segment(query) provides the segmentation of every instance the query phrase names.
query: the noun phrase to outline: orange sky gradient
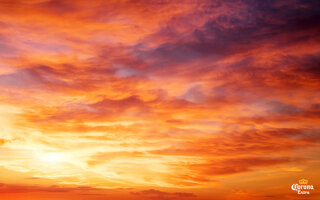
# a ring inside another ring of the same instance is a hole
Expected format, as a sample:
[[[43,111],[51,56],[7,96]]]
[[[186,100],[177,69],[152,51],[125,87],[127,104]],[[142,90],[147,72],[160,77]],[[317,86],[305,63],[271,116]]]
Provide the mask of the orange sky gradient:
[[[318,0],[255,1],[251,0],[162,0],[158,1],[136,0],[0,0],[0,200],[7,200],[219,200],[315,200],[320,198],[320,5]],[[310,195],[298,195],[290,186],[303,178],[307,179],[315,188]]]

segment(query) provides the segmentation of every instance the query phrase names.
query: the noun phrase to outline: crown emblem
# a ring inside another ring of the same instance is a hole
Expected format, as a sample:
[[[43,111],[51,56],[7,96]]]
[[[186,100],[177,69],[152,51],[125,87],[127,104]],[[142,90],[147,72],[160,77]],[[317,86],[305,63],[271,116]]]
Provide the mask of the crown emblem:
[[[300,181],[299,179],[299,184],[304,185],[308,184],[308,180],[306,179],[301,179]]]

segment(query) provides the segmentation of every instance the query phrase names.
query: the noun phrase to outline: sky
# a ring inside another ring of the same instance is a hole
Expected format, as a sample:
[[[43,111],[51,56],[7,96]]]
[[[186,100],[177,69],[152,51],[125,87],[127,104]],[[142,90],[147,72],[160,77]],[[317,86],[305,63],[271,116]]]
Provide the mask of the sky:
[[[89,0],[0,0],[0,200],[123,200],[276,200],[320,199],[320,176],[320,0],[267,0],[263,1],[245,0]],[[310,195],[299,195],[290,188],[302,178],[307,179],[315,188]]]

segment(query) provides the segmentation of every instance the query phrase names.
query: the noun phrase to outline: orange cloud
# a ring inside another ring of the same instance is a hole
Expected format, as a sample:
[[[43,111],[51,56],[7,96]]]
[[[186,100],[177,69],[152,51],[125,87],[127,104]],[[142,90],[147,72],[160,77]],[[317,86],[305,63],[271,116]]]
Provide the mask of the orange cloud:
[[[1,199],[24,199],[26,194],[30,199],[42,199],[51,194],[53,199],[200,199],[212,199],[213,195],[220,199],[292,199],[290,185],[300,177],[308,178],[314,185],[318,184],[320,112],[319,100],[319,31],[319,14],[316,1],[270,1],[262,3],[248,0],[240,1],[136,1],[126,0],[116,1],[22,0],[14,1],[0,0],[0,151],[0,181]],[[316,190],[310,199],[318,198]]]

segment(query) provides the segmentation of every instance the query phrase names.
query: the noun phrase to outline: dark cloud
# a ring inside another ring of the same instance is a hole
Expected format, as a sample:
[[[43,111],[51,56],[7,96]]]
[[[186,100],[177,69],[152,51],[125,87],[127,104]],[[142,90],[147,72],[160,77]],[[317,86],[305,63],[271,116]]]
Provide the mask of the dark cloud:
[[[214,63],[221,59],[254,50],[257,50],[263,46],[269,45],[272,48],[283,48],[289,45],[316,40],[319,32],[319,7],[317,1],[298,1],[286,2],[282,4],[274,1],[259,2],[249,1],[244,1],[240,2],[237,1],[230,3],[237,8],[230,7],[233,12],[226,14],[222,14],[217,17],[210,19],[201,27],[195,28],[192,33],[188,35],[189,40],[185,40],[184,36],[178,37],[172,36],[176,40],[164,43],[153,49],[149,50],[135,51],[139,58],[143,59],[151,65],[153,72],[165,72],[168,74],[177,67],[186,70],[191,70],[185,64],[204,58],[209,59]],[[160,34],[169,34],[174,29],[167,26],[165,30],[161,30]],[[185,16],[187,17],[179,19],[188,23],[188,18],[193,16]],[[185,67],[176,66],[180,64]],[[164,67],[166,71],[162,71]]]
[[[66,87],[70,87],[70,85],[64,81],[59,79],[55,76],[59,73],[56,72],[51,68],[47,66],[36,66],[38,67],[31,68],[21,69],[9,74],[4,74],[0,75],[0,85],[8,87],[24,89],[22,88],[49,88],[54,89],[52,88]]]

